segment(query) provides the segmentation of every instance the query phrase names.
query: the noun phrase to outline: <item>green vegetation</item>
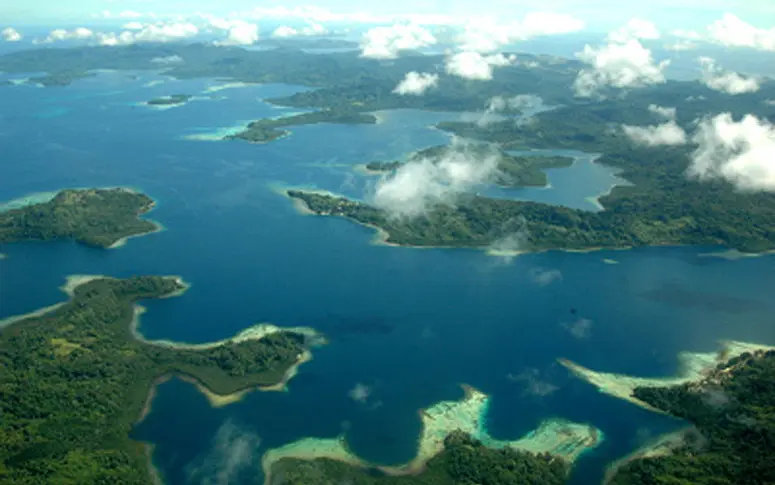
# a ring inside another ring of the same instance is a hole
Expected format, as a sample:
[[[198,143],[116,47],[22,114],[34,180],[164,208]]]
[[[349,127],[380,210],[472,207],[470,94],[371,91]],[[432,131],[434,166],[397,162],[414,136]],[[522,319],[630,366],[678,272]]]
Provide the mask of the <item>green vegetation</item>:
[[[189,101],[192,97],[191,95],[179,94],[175,94],[169,96],[161,97],[153,99],[147,102],[148,105],[155,106],[162,106],[177,105],[184,104]]]
[[[544,170],[548,168],[565,168],[573,165],[573,159],[569,157],[555,156],[514,156],[499,150],[492,145],[487,143],[465,146],[465,152],[468,156],[482,158],[495,155],[498,159],[497,166],[498,170],[492,182],[505,187],[520,187],[535,186],[542,187],[548,185],[548,179]],[[385,162],[371,162],[365,165],[366,169],[373,172],[392,172],[407,163],[427,159],[434,163],[438,163],[444,155],[455,153],[454,149],[446,145],[440,145],[427,148],[411,153],[405,161],[397,160]]]
[[[62,190],[49,202],[31,205],[17,209],[0,212],[0,243],[35,240],[72,239],[92,246],[109,247],[127,237],[148,233],[158,230],[158,226],[152,222],[137,217],[153,209],[154,201],[147,196],[124,189],[106,189]]]
[[[346,483],[352,485],[480,485],[560,485],[565,483],[570,467],[566,462],[549,454],[537,454],[506,448],[497,450],[485,447],[482,443],[460,432],[455,432],[446,438],[444,451],[430,460],[422,473],[416,475],[398,476],[388,476],[375,469],[363,469],[339,461],[328,459],[302,460],[287,458],[279,460],[271,469],[272,485],[336,485]]]
[[[129,439],[128,434],[136,420],[141,416],[155,379],[171,374],[185,374],[217,393],[226,394],[257,385],[269,385],[278,383],[303,350],[303,336],[284,332],[261,339],[223,345],[203,350],[189,350],[157,346],[134,339],[128,327],[134,316],[133,303],[141,299],[164,297],[183,289],[177,278],[154,277],[137,277],[123,280],[106,278],[94,280],[77,287],[70,302],[43,316],[25,319],[0,330],[0,483],[27,484],[151,484],[143,445]]]
[[[323,123],[356,124],[373,124],[377,121],[374,115],[348,110],[325,110],[283,117],[267,119],[251,122],[244,131],[223,138],[227,140],[243,140],[255,143],[266,143],[282,137],[289,133],[285,130],[281,130],[277,128],[284,127]]]
[[[63,70],[48,75],[30,78],[27,82],[30,84],[39,84],[45,87],[60,87],[69,85],[76,80],[94,76],[94,74],[89,72],[73,70]]]
[[[663,388],[636,388],[635,396],[655,407],[692,423],[697,429],[685,438],[683,443],[666,456],[636,459],[624,464],[613,477],[610,483],[616,485],[755,485],[775,483],[775,350],[765,353],[745,354],[721,366],[702,383]]]
[[[455,206],[438,206],[425,217],[409,219],[392,217],[386,212],[364,203],[326,195],[290,190],[288,196],[304,201],[313,212],[322,215],[344,216],[360,223],[379,227],[388,233],[387,242],[412,246],[485,247],[518,233],[524,237],[523,250],[614,248],[671,244],[724,245],[746,251],[760,251],[775,247],[775,238],[768,222],[761,225],[751,222],[751,214],[739,214],[738,219],[749,217],[743,227],[735,229],[732,222],[727,227],[731,230],[723,232],[703,221],[714,222],[714,214],[701,214],[702,219],[694,220],[691,212],[673,219],[661,213],[658,208],[644,206],[639,210],[590,212],[544,204],[473,196],[461,198]]]

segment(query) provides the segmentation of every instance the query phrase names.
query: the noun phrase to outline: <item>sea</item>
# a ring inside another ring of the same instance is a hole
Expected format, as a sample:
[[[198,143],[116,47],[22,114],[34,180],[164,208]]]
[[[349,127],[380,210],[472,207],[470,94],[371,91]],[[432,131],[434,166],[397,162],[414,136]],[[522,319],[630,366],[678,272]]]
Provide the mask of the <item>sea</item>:
[[[378,112],[378,125],[318,125],[291,128],[292,135],[265,145],[205,140],[250,120],[299,112],[270,105],[262,100],[305,90],[299,86],[268,84],[211,90],[222,84],[213,79],[174,81],[161,73],[104,71],[60,89],[24,85],[0,87],[0,198],[5,202],[71,187],[125,186],[141,190],[159,202],[149,217],[165,226],[162,232],[130,239],[124,247],[105,251],[70,242],[15,243],[0,246],[0,320],[64,300],[60,287],[70,274],[101,274],[119,277],[148,274],[180,275],[193,286],[181,297],[147,302],[139,330],[148,338],[200,343],[226,338],[255,323],[270,322],[284,326],[311,326],[328,336],[329,344],[315,349],[313,361],[304,364],[285,392],[253,392],[240,402],[216,409],[191,385],[174,379],[160,386],[149,416],[132,431],[133,438],[154,444],[153,461],[168,484],[253,483],[261,480],[260,458],[264,451],[307,436],[329,438],[343,435],[353,453],[376,464],[397,464],[413,458],[421,428],[418,411],[440,401],[462,399],[464,383],[492,396],[486,425],[494,438],[516,439],[552,417],[592,424],[603,431],[604,441],[577,461],[570,483],[599,484],[607,464],[683,423],[602,394],[572,376],[556,360],[564,357],[596,370],[650,376],[668,376],[677,373],[679,351],[714,351],[720,338],[775,344],[774,318],[775,257],[725,259],[706,255],[724,250],[712,247],[661,247],[582,253],[556,251],[500,258],[473,249],[414,249],[373,244],[374,231],[341,218],[301,215],[281,192],[288,187],[321,189],[367,201],[379,179],[360,174],[357,164],[399,158],[408,152],[450,141],[448,135],[431,127],[438,121],[460,119],[461,114],[402,110]],[[547,170],[551,188],[502,191],[497,195],[599,211],[593,200],[622,181],[611,168],[594,163],[594,154],[562,152],[578,158],[571,168]],[[197,94],[189,104],[162,111],[141,105],[145,100],[177,93]],[[0,79],[21,79],[27,75],[1,75]]]

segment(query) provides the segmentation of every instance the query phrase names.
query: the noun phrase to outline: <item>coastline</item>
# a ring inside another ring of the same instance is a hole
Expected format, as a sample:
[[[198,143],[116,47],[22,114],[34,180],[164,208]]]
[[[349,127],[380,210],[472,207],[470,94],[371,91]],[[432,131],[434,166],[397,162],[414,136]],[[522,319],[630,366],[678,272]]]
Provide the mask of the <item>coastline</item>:
[[[603,481],[603,485],[607,485],[616,474],[619,469],[631,462],[642,459],[651,458],[662,457],[670,455],[674,449],[679,447],[684,443],[687,432],[690,428],[685,428],[674,432],[662,435],[640,447],[631,453],[609,464],[606,468]]]
[[[634,396],[634,390],[639,387],[671,387],[691,383],[698,383],[704,379],[718,366],[747,352],[775,350],[775,347],[746,342],[732,341],[720,341],[720,347],[717,351],[705,352],[682,352],[678,354],[679,368],[677,375],[664,377],[636,377],[620,374],[594,371],[566,359],[558,359],[558,362],[569,370],[577,377],[593,385],[601,392],[616,398],[624,400],[649,411],[665,414],[665,412],[655,408]]]
[[[268,451],[262,456],[262,468],[264,472],[266,485],[271,484],[271,471],[274,464],[284,458],[306,460],[325,458],[340,461],[359,468],[374,468],[387,475],[397,476],[421,473],[429,461],[444,450],[444,441],[453,431],[461,431],[481,441],[485,446],[496,449],[507,448],[536,453],[549,452],[572,464],[584,452],[597,446],[603,439],[602,432],[591,426],[555,419],[545,420],[536,429],[513,441],[495,439],[490,436],[485,424],[490,397],[469,386],[463,385],[464,396],[461,400],[440,402],[418,413],[422,422],[422,431],[419,438],[415,458],[405,464],[392,466],[375,466],[358,457],[349,449],[343,436],[332,438],[316,438],[308,437]]]
[[[414,245],[389,242],[390,233],[381,227],[354,219],[348,216],[314,212],[303,200],[292,197],[286,193],[288,189],[284,189],[279,192],[293,201],[294,206],[300,214],[333,217],[338,217],[371,229],[376,232],[370,243],[377,245],[416,249],[483,249],[488,256],[499,257],[507,257],[511,258],[527,254],[536,254],[554,251],[572,253],[589,253],[601,251],[625,251],[635,249],[639,247],[647,248],[652,247],[683,247],[690,246],[703,247],[698,245],[669,242],[639,246],[626,246],[610,247],[596,246],[578,249],[572,248],[547,248],[516,250],[493,250],[484,245]],[[706,253],[698,254],[699,257],[717,257],[730,260],[761,257],[775,254],[775,250],[768,250],[757,253],[745,253],[735,249],[729,249],[718,253]],[[305,192],[336,197],[343,197],[328,191],[320,190],[295,189]],[[606,264],[618,264],[608,262]],[[734,255],[729,257],[728,253]]]
[[[166,231],[166,227],[156,221],[148,219],[144,219],[147,221],[155,225],[155,229],[145,232],[122,237],[106,248],[109,249],[117,249],[125,246],[128,240],[135,238],[146,236],[152,234],[161,232]]]

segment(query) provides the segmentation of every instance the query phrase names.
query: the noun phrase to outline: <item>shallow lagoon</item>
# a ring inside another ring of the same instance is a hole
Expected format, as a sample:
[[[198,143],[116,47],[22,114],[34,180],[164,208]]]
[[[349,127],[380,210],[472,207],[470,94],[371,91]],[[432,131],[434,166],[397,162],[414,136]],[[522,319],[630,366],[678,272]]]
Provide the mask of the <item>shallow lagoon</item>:
[[[194,286],[181,298],[149,302],[140,327],[148,338],[200,342],[225,338],[257,322],[312,326],[329,335],[331,344],[315,350],[313,361],[302,366],[288,393],[253,393],[237,404],[214,410],[194,386],[174,380],[161,386],[150,416],[136,431],[136,437],[157,443],[154,459],[171,483],[186,483],[191,469],[213,459],[213,438],[225,422],[261,438],[261,447],[240,477],[248,480],[260,472],[260,452],[305,436],[335,437],[344,430],[351,448],[364,459],[390,464],[411,459],[421,424],[416,410],[462,396],[459,383],[469,384],[492,396],[487,425],[495,439],[516,439],[550,416],[590,423],[602,429],[607,441],[578,461],[574,482],[597,483],[604,465],[658,433],[674,429],[680,424],[601,394],[557,365],[554,359],[564,357],[596,370],[645,375],[673,374],[678,350],[710,351],[719,338],[775,343],[770,289],[775,285],[775,256],[734,260],[698,257],[714,248],[662,248],[584,253],[549,252],[506,260],[476,250],[412,249],[370,245],[373,231],[341,219],[300,216],[289,201],[272,190],[278,185],[315,187],[362,198],[376,179],[356,175],[355,164],[398,157],[404,153],[448,141],[444,133],[423,128],[460,114],[402,111],[380,112],[381,124],[352,126],[320,125],[292,128],[290,137],[265,145],[184,140],[184,135],[233,126],[235,122],[292,112],[263,104],[260,99],[294,92],[298,87],[271,85],[219,90],[220,99],[162,111],[139,109],[131,104],[180,91],[198,95],[219,82],[212,80],[172,81],[144,87],[163,75],[111,72],[59,89],[40,90],[25,86],[0,87],[3,112],[0,122],[0,201],[67,187],[123,185],[142,189],[160,202],[150,216],[169,230],[132,240],[120,250],[97,250],[66,242],[3,245],[0,252],[8,255],[0,267],[0,319],[61,301],[58,289],[67,274],[180,274]],[[531,189],[522,193],[529,199],[571,205],[609,189],[611,172],[572,177],[574,168],[549,171],[552,190]],[[355,401],[347,394],[360,382],[371,390],[365,402]],[[44,116],[51,109],[65,110],[59,117]]]

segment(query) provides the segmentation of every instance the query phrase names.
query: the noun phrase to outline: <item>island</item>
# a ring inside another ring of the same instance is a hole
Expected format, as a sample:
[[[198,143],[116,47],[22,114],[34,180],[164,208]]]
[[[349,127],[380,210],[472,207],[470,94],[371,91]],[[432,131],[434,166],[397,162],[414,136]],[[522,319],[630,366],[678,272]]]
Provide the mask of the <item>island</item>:
[[[150,106],[159,107],[166,107],[179,106],[184,104],[191,100],[193,96],[184,94],[173,94],[173,95],[156,98],[149,100],[146,104]]]
[[[149,196],[123,188],[111,188],[109,189],[67,189],[59,192],[47,202],[32,204],[0,212],[0,243],[6,243],[35,240],[71,239],[88,245],[106,248],[119,246],[128,238],[159,231],[162,227],[151,221],[139,217],[153,209],[155,203]]]
[[[775,347],[737,342],[724,342],[720,353],[682,354],[683,372],[676,378],[649,379],[594,372],[566,361],[562,362],[576,375],[598,387],[601,391],[626,400],[648,409],[678,417],[690,423],[686,429],[662,437],[609,467],[606,482],[612,485],[653,485],[669,483],[714,484],[745,484],[772,483],[775,478],[775,444],[772,440],[775,432]]]
[[[574,158],[562,156],[515,156],[499,149],[495,145],[487,143],[479,143],[467,145],[465,153],[474,158],[481,158],[493,155],[497,157],[497,170],[493,176],[492,183],[508,188],[529,187],[544,187],[548,185],[548,178],[544,170],[551,168],[568,168],[574,163]],[[406,160],[378,161],[367,163],[363,168],[367,174],[380,174],[393,172],[408,163],[426,161],[437,164],[446,156],[456,152],[456,148],[449,145],[432,146],[407,155]]]
[[[323,123],[354,124],[375,124],[378,120],[373,114],[361,113],[350,110],[324,110],[314,112],[254,121],[249,124],[246,129],[240,132],[224,136],[223,140],[242,140],[254,143],[267,143],[286,136],[290,133],[277,128]]]
[[[602,433],[592,426],[556,419],[544,421],[539,428],[514,441],[496,440],[489,435],[485,423],[489,400],[488,396],[468,386],[463,386],[465,397],[459,401],[443,401],[419,413],[424,427],[419,440],[416,457],[408,463],[400,466],[378,466],[365,462],[350,452],[343,437],[333,439],[307,438],[267,452],[262,459],[266,485],[313,483],[321,485],[348,483],[354,485],[456,483],[485,483],[493,485],[521,483],[562,484],[566,481],[573,462],[585,452],[596,447],[603,439]]]
[[[10,483],[153,483],[144,445],[130,439],[128,434],[134,424],[148,413],[155,386],[170,375],[182,375],[221,396],[258,386],[272,386],[282,382],[308,349],[308,334],[288,330],[267,332],[268,328],[215,343],[194,345],[152,342],[140,339],[128,329],[136,323],[135,303],[142,299],[171,297],[181,294],[188,286],[178,277],[144,276],[122,279],[94,276],[70,278],[65,289],[71,297],[69,301],[0,325],[0,388],[3,398],[0,402],[0,481]]]
[[[521,251],[571,250],[582,251],[650,246],[681,245],[723,246],[753,253],[775,249],[775,232],[769,230],[771,219],[764,219],[770,211],[775,219],[775,202],[752,207],[750,212],[742,213],[723,208],[711,213],[703,213],[696,203],[692,213],[662,214],[659,208],[642,201],[637,212],[629,203],[621,209],[593,212],[539,203],[464,194],[453,205],[438,205],[424,217],[400,218],[367,203],[336,196],[301,190],[288,190],[286,195],[301,202],[314,214],[345,217],[358,223],[379,229],[381,242],[402,246],[421,247],[459,247],[486,248],[515,234],[513,221],[520,221],[522,240]],[[739,196],[763,200],[772,198],[771,194],[748,194]],[[610,195],[600,199],[609,200],[616,196]],[[619,194],[617,186],[612,193]]]
[[[89,77],[94,77],[93,73],[84,71],[60,70],[41,76],[31,77],[25,81],[29,84],[34,84],[46,87],[63,87],[71,84],[73,81]]]

